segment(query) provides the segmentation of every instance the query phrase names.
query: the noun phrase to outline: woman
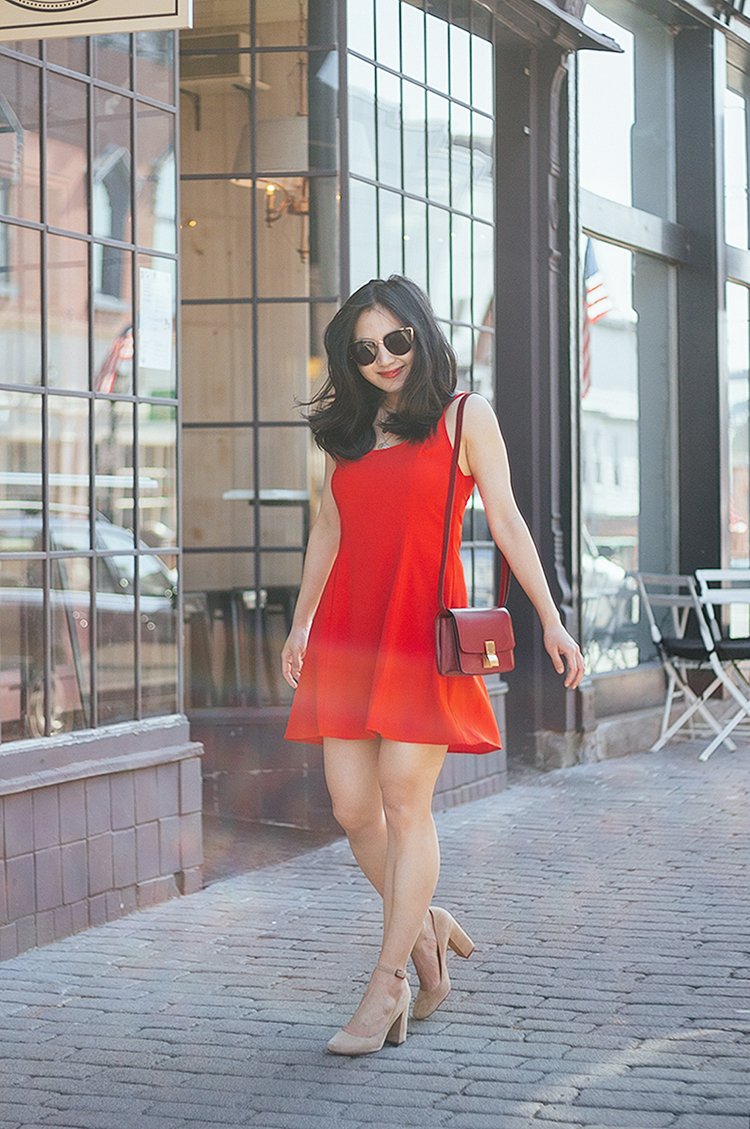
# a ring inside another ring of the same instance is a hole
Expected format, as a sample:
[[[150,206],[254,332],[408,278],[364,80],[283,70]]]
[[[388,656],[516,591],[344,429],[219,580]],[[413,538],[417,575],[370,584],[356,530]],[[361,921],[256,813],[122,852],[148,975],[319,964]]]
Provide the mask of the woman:
[[[439,676],[435,659],[434,628],[444,515],[457,407],[455,357],[440,328],[425,294],[409,279],[396,275],[367,283],[345,302],[325,331],[329,380],[312,402],[309,423],[327,461],[321,507],[310,536],[292,628],[282,652],[283,676],[297,690],[286,737],[323,744],[324,768],[335,816],[345,831],[359,866],[384,900],[384,927],[379,959],[357,1011],[328,1044],[330,1052],[348,1055],[369,1053],[405,1038],[410,995],[405,968],[410,954],[421,982],[412,1018],[426,1018],[448,995],[447,948],[469,957],[473,943],[451,915],[430,903],[438,878],[439,850],[431,808],[434,787],[447,751],[479,754],[500,748],[500,738],[483,679]],[[466,606],[466,591],[459,554],[462,513],[476,483],[492,535],[541,618],[546,649],[568,688],[576,688],[584,672],[581,651],[562,625],[529,531],[513,498],[506,451],[493,410],[485,399],[471,394],[465,408],[446,588],[448,606]]]

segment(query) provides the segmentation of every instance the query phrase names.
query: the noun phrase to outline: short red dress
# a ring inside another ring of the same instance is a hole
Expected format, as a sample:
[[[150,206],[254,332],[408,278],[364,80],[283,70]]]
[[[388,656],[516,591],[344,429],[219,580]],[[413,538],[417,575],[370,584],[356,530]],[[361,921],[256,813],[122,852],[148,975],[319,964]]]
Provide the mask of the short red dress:
[[[502,747],[496,721],[482,677],[441,676],[436,667],[434,629],[446,497],[452,453],[444,413],[434,434],[422,443],[402,442],[337,465],[332,476],[332,492],[339,511],[341,532],[339,549],[311,627],[308,645],[285,736],[294,742],[321,743],[323,738],[366,739],[378,736],[402,742],[446,744],[451,753],[486,753]],[[446,582],[447,606],[467,606],[467,594],[460,553],[462,518],[475,481],[458,470]]]

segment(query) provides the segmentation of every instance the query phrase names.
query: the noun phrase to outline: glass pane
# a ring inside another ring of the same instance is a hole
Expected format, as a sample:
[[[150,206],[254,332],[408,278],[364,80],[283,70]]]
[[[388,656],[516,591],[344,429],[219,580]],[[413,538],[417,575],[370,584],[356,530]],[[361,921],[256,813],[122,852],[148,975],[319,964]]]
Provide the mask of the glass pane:
[[[134,525],[133,414],[133,403],[105,400],[98,400],[94,406],[95,476],[95,502],[97,526],[101,523],[113,524],[132,530]]]
[[[136,58],[136,88],[138,93],[159,101],[169,103],[174,103],[174,77],[175,33],[169,30],[137,32],[135,36]]]
[[[254,544],[254,529],[250,502],[254,496],[253,479],[253,436],[249,428],[218,428],[187,430],[183,433],[183,484],[185,515],[184,543],[187,548],[247,546]]]
[[[426,205],[422,202],[406,197],[404,201],[404,273],[426,290],[428,285],[427,278],[427,212]]]
[[[91,636],[90,561],[84,557],[69,557],[52,560],[51,565],[51,589],[50,593],[52,678],[49,690],[50,704],[49,732],[53,735],[60,732],[87,728],[92,724],[91,703],[91,664],[90,641]]]
[[[92,37],[93,59],[94,57],[93,76],[98,79],[111,85],[126,88],[130,88],[130,69],[131,37],[126,33],[115,33]]]
[[[0,223],[0,336],[3,342],[4,382],[21,385],[41,383],[41,293],[40,270],[40,237],[38,233],[24,228]]]
[[[725,187],[725,238],[728,243],[743,248],[748,247],[748,152],[747,148],[748,122],[746,99],[738,91],[728,88],[725,92],[724,117],[724,165]]]
[[[339,59],[336,51],[325,52],[311,52],[309,62],[309,87],[308,91],[309,113],[308,168],[335,172],[338,168],[338,109],[337,96]]]
[[[430,200],[450,204],[449,128],[449,103],[447,99],[428,92],[427,97],[427,113],[428,183]]]
[[[322,298],[336,297],[339,289],[339,276],[341,217],[339,180],[321,177],[311,179],[309,185],[310,200],[309,235],[309,292],[311,296]],[[299,254],[304,256],[305,220],[303,215],[298,226],[298,236],[300,240]]]
[[[378,179],[383,183],[401,188],[401,80],[385,71],[378,71],[377,113],[378,127]]]
[[[428,206],[429,238],[429,293],[437,317],[446,319],[450,316],[451,306],[450,286],[451,282],[451,268],[450,213],[444,209]]]
[[[37,551],[43,548],[41,521],[42,493],[42,401],[39,395],[0,391],[0,432],[4,437],[0,447],[0,550],[14,552]]]
[[[181,371],[183,416],[184,422],[233,422],[252,419],[252,308],[248,305],[184,306],[182,310],[182,366]],[[223,377],[213,382],[210,396],[206,396],[206,375],[209,371],[220,373]],[[274,382],[269,381],[269,395]]]
[[[467,103],[471,102],[470,81],[470,36],[466,29],[452,24],[450,28],[450,90],[451,96]]]
[[[50,507],[52,513],[61,515],[67,522],[72,518],[81,523],[81,528],[85,533],[79,547],[89,548],[88,534],[89,506],[88,492],[89,486],[89,400],[83,397],[50,396],[48,402],[48,464]]]
[[[421,82],[425,81],[425,14],[411,3],[402,3],[401,8],[402,47],[403,73]]]
[[[132,319],[131,297],[132,293],[132,257],[130,253],[120,248],[97,243],[92,243],[94,296],[95,336],[98,336],[102,328],[109,333],[114,322],[120,322],[123,312],[127,315],[129,323]],[[107,348],[111,343],[111,338],[107,343]]]
[[[183,75],[180,85],[183,95],[180,100],[180,171],[184,174],[225,172],[250,173],[250,141],[249,110],[247,97],[230,82],[192,81]],[[227,56],[184,56],[183,66],[200,66],[207,69]]]
[[[137,236],[139,245],[153,248],[164,253],[174,253],[176,249],[176,181],[174,115],[138,102],[137,110],[138,144],[138,164],[136,184]]]
[[[450,103],[451,159],[451,194],[452,206],[461,211],[470,213],[472,208],[472,166],[471,111],[455,103]]]
[[[95,392],[108,393],[133,394],[133,337],[131,292],[132,274],[132,254],[119,249],[93,244],[95,278],[98,275],[98,285],[108,289],[95,291],[94,304],[93,342],[94,366],[93,388]],[[118,291],[118,297],[112,294],[113,289]]]
[[[141,716],[175,713],[178,707],[177,697],[178,671],[176,570],[159,556],[143,554],[139,559],[141,670]]]
[[[85,390],[89,388],[88,357],[88,263],[87,244],[81,241],[58,236],[48,235],[47,240],[47,328],[48,338],[47,379],[49,386]]]
[[[252,292],[251,208],[256,205],[260,225],[264,223],[265,189],[239,186],[227,181],[184,181],[181,186],[182,229],[181,234],[181,274],[183,297],[189,299],[209,297],[233,298],[250,296]]]
[[[44,660],[43,561],[0,560],[0,673],[0,740],[7,741],[43,736],[45,732],[44,680]],[[0,543],[5,544],[4,529]]]
[[[471,261],[471,244],[472,224],[468,218],[453,213],[451,221],[452,297],[452,316],[455,320],[470,322],[472,318],[471,287],[472,281]]]
[[[83,83],[52,73],[48,74],[46,178],[47,182],[46,220],[51,225],[71,230],[84,232],[88,230],[87,153],[87,127],[86,88]]]
[[[255,665],[257,672],[255,687],[261,703],[272,705],[282,705],[291,702],[294,693],[282,678],[278,658],[291,625],[292,616],[301,578],[303,554],[289,553],[264,553],[261,558],[262,578],[262,602],[260,651],[263,662]]]
[[[347,23],[348,47],[370,58],[375,58],[373,13],[374,7],[374,0],[347,0]]]
[[[80,36],[79,37],[53,38],[47,40],[45,44],[47,62],[85,75],[88,70],[87,47],[88,42],[86,37]]]
[[[379,275],[384,278],[393,273],[403,273],[403,249],[402,198],[399,194],[379,189]]]
[[[176,312],[176,266],[174,261],[143,255],[138,255],[138,282],[139,288],[137,341],[138,355],[137,392],[141,396],[174,398],[176,392],[175,348]]]
[[[260,430],[260,487],[259,512],[262,546],[292,546],[302,548],[306,543],[310,523],[308,481],[309,436],[305,427],[291,428],[269,428]]]
[[[307,25],[308,9],[308,0],[296,0],[295,4],[282,5],[276,0],[256,0],[255,8],[256,12],[257,40],[263,47],[280,46],[292,46],[308,43],[308,29]],[[317,16],[319,22],[326,23],[321,17],[320,9],[330,9],[330,5],[322,4],[318,1],[312,5],[311,17]],[[332,27],[324,38],[332,41],[336,36]]]
[[[352,291],[378,275],[377,256],[377,245],[373,236],[377,229],[377,213],[376,190],[372,185],[350,178],[350,240],[351,286]]]
[[[257,597],[255,589],[255,561],[252,555],[245,553],[188,554],[183,557],[182,576],[183,584],[185,680],[187,708],[247,704],[249,700],[249,663],[255,652],[252,630]]]
[[[473,322],[478,325],[491,324],[488,320],[492,306],[494,291],[494,229],[487,224],[473,223]]]
[[[131,240],[131,195],[130,100],[106,90],[94,89],[94,118],[93,197],[93,235],[126,242]]]
[[[730,562],[732,566],[746,568],[750,566],[750,506],[748,472],[750,453],[748,439],[750,428],[750,353],[749,292],[744,286],[728,283],[726,295],[727,305],[727,353],[729,416],[729,455],[730,467],[729,536]]]
[[[285,177],[267,181],[263,192],[258,191],[255,195],[257,234],[257,278],[259,295],[278,297],[307,297],[311,292],[310,251],[310,186],[306,177]],[[336,206],[336,183],[333,179],[325,178],[315,184],[315,223],[321,220],[332,239],[334,237]],[[316,256],[319,255],[319,242],[316,246]]]
[[[98,558],[96,564],[97,663],[98,717],[99,725],[133,719],[136,715],[135,689],[136,685],[135,656],[135,556],[122,554]]]
[[[37,222],[40,218],[39,174],[40,168],[39,139],[39,68],[0,55],[0,90],[2,94],[0,101],[0,213]]]
[[[403,141],[404,189],[412,194],[422,195],[426,194],[426,95],[424,89],[404,80],[402,87],[403,109]]]
[[[450,341],[456,355],[458,372],[458,380],[460,388],[472,388],[473,349],[474,331],[466,326],[452,325]]]
[[[488,40],[477,35],[473,35],[471,45],[472,95],[471,101],[474,108],[491,115],[494,111],[494,74],[493,51],[492,45]]]
[[[639,453],[639,362],[641,358],[639,316],[634,307],[634,256],[630,251],[588,239],[585,244],[585,321],[583,333],[581,424],[582,470],[582,629],[585,657],[590,671],[604,671],[637,665],[638,655],[632,584],[627,574],[639,567],[640,476]],[[657,371],[663,357],[654,364],[653,384],[664,382],[667,373]]]
[[[583,17],[589,26],[612,37],[623,49],[623,54],[595,52],[584,52],[577,58],[578,74],[578,96],[580,131],[580,182],[583,187],[607,198],[628,205],[632,203],[632,167],[631,134],[635,121],[635,41],[632,33],[588,4]]]
[[[376,174],[375,149],[375,68],[350,55],[348,61],[349,158],[350,171],[373,179]]]
[[[378,62],[395,70],[400,70],[400,61],[399,0],[375,0],[376,46],[376,57]]]
[[[473,372],[473,388],[493,404],[495,399],[494,364],[494,332],[488,329],[476,332],[476,347],[474,355]],[[487,317],[491,322],[494,316],[494,312],[491,306]]]
[[[139,539],[154,548],[177,545],[177,494],[176,475],[177,407],[153,404],[140,404],[138,410],[139,469],[138,474],[139,498]]]
[[[492,222],[494,215],[493,136],[493,121],[479,114],[472,113],[472,195],[474,216]]]
[[[430,86],[447,94],[449,89],[448,68],[449,53],[448,30],[447,22],[432,14],[428,14],[426,22],[427,42],[427,82]]]
[[[297,405],[310,397],[308,371],[305,361],[309,351],[310,337],[310,307],[305,304],[261,304],[258,308],[258,381],[260,418],[266,420],[285,420],[296,417],[298,410]]]

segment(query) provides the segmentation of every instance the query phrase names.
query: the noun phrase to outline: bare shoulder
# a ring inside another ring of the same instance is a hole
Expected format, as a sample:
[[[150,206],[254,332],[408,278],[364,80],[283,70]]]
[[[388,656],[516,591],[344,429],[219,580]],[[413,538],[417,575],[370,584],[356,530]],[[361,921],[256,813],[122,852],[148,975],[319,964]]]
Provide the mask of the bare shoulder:
[[[481,394],[475,393],[467,398],[464,417],[464,431],[466,438],[470,444],[475,440],[480,441],[491,435],[496,435],[499,430],[498,420],[493,407]]]

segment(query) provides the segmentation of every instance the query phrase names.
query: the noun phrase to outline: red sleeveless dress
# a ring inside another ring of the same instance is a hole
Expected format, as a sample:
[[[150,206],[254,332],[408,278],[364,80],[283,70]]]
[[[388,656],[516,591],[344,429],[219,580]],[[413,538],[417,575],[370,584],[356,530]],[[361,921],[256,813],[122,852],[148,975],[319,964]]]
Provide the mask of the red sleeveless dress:
[[[448,745],[449,752],[486,753],[502,747],[497,725],[483,678],[441,676],[436,667],[434,631],[445,505],[452,451],[443,413],[436,432],[423,443],[404,442],[337,465],[332,476],[332,490],[340,515],[341,536],[338,553],[315,615],[286,733],[287,739],[320,744],[323,737],[364,740],[378,735],[396,741]],[[447,606],[467,606],[467,594],[460,554],[462,518],[475,481],[458,470],[446,583]]]

